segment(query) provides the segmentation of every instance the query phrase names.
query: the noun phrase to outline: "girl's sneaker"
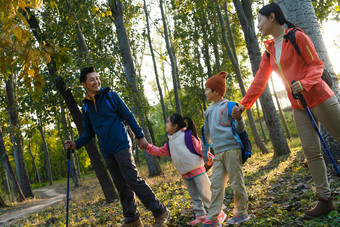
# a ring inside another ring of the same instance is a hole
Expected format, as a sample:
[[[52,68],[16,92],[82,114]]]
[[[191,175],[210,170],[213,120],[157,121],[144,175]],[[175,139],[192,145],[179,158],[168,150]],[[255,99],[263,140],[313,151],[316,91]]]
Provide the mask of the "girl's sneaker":
[[[217,219],[221,224],[226,220],[227,216],[222,210],[221,212]]]
[[[202,215],[200,216],[196,216],[194,220],[189,223],[190,226],[195,226],[200,223],[204,223],[205,221],[206,215]]]
[[[247,213],[241,216],[234,216],[226,222],[229,224],[239,224],[249,220],[250,218],[248,214]]]
[[[219,220],[214,221],[206,220],[202,226],[200,227],[222,227],[221,222],[220,224]]]

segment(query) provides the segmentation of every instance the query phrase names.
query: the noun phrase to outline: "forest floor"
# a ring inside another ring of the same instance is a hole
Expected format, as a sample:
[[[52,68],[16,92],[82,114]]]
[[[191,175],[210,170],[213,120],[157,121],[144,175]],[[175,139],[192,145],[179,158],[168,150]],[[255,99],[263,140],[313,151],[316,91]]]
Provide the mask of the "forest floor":
[[[273,158],[273,153],[265,154],[254,154],[244,165],[245,180],[249,201],[249,207],[248,211],[251,217],[250,221],[240,225],[243,226],[340,226],[340,216],[338,212],[340,208],[340,179],[332,173],[328,175],[331,190],[336,194],[334,200],[337,210],[330,213],[327,217],[311,220],[304,220],[302,217],[305,210],[311,208],[317,201],[315,194],[315,188],[313,183],[300,147],[290,149],[292,152],[288,155]],[[106,202],[96,177],[92,174],[91,176],[82,177],[81,182],[82,186],[77,188],[71,187],[70,192],[70,201],[69,222],[70,226],[119,226],[124,221],[119,200],[109,204]],[[177,172],[170,161],[163,161],[161,165],[163,172],[161,176],[149,178],[146,166],[141,166],[139,170],[142,176],[152,188],[157,196],[171,211],[170,219],[167,226],[186,226],[194,217],[191,200],[182,179]],[[66,206],[65,197],[62,202],[57,203],[28,216],[16,219],[14,224],[5,224],[11,226],[63,226],[66,221]],[[145,226],[152,226],[153,220],[151,213],[137,200],[141,217]],[[227,185],[224,203],[228,207],[224,210],[230,218],[232,214],[233,198],[231,188]],[[66,193],[66,183],[47,187],[48,189],[55,188],[58,193]],[[225,222],[222,226],[229,226]],[[212,170],[207,173],[211,176]],[[16,209],[14,204],[13,209]]]

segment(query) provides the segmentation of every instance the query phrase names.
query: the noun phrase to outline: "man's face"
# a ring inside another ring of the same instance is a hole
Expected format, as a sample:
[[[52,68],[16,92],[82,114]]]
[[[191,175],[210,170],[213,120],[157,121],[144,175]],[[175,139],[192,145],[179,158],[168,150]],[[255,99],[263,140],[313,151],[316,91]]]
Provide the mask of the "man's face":
[[[95,72],[91,72],[86,75],[86,83],[82,82],[83,87],[89,92],[87,93],[94,94],[98,94],[100,92],[101,86],[101,82],[97,73]]]

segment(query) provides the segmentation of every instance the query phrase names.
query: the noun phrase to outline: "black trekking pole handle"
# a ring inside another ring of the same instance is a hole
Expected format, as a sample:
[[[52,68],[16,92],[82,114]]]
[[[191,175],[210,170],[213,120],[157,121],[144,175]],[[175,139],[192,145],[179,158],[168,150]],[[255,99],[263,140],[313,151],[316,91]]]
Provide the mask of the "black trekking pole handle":
[[[301,92],[297,93],[293,93],[293,90],[292,93],[294,99],[299,99],[301,103],[304,108],[308,107],[303,95],[302,94]],[[291,83],[292,84],[296,82],[294,79]]]

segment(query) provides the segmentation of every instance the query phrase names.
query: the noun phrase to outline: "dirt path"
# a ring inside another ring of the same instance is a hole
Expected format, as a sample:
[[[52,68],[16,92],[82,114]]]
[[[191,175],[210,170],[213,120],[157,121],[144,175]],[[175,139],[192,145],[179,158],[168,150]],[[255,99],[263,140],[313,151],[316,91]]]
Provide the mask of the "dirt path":
[[[34,194],[38,194],[41,199],[37,199],[35,200],[31,203],[19,208],[14,208],[8,211],[7,213],[0,216],[0,226],[8,225],[13,224],[17,221],[34,213],[49,206],[62,201],[65,200],[66,196],[65,194],[61,194],[56,191],[56,189],[52,188],[42,188],[44,189],[39,189],[33,190]]]

